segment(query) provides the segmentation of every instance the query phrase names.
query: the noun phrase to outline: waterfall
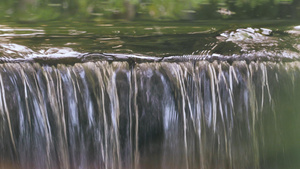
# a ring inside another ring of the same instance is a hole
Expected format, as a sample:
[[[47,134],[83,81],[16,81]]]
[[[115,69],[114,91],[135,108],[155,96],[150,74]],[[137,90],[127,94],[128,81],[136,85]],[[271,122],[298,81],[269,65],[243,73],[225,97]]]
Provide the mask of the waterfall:
[[[230,62],[217,60],[213,61],[200,60],[176,62],[135,62],[120,61],[99,61],[70,64],[58,64],[50,65],[34,62],[4,63],[0,64],[0,168],[12,163],[15,168],[54,169],[157,169],[162,168],[185,169],[235,169],[260,168],[268,164],[267,148],[270,141],[274,139],[274,146],[281,150],[280,123],[278,118],[280,111],[277,104],[281,101],[280,97],[282,93],[295,94],[299,92],[295,83],[299,82],[299,62],[241,61]],[[267,133],[273,130],[273,135]]]

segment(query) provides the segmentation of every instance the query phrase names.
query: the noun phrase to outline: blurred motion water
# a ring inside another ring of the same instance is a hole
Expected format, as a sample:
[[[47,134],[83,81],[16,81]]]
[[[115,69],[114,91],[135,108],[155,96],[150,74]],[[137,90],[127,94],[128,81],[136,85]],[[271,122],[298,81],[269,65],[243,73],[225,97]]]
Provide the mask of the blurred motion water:
[[[1,164],[12,163],[18,168],[204,168],[297,168],[299,153],[298,106],[297,102],[299,94],[299,65],[298,61],[285,63],[263,62],[255,62],[235,61],[231,64],[221,61],[215,61],[211,63],[207,61],[179,62],[172,63],[166,62],[131,64],[127,62],[116,62],[98,61],[70,65],[42,66],[37,63],[6,63],[1,65],[0,87],[1,91],[1,155]]]

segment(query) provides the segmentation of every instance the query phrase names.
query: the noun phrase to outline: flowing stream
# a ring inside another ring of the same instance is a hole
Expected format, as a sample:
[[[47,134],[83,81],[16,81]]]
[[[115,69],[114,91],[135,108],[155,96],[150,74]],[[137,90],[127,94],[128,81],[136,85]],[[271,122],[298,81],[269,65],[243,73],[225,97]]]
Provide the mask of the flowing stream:
[[[147,26],[138,27],[134,35],[110,35],[106,37],[97,37],[99,33],[89,34],[83,31],[63,36],[59,32],[47,33],[41,28],[1,28],[0,47],[0,168],[7,169],[226,169],[298,169],[300,165],[300,103],[300,94],[299,27],[286,27],[282,30],[262,28],[212,29],[196,32],[200,27],[183,28],[192,32],[176,34],[183,30],[182,26],[174,27],[161,26],[151,29]],[[135,34],[138,30],[154,31],[144,36]],[[129,32],[126,27],[115,27],[124,32]],[[102,28],[103,32],[110,32],[112,28]],[[163,32],[172,29],[175,33]],[[158,50],[153,55],[150,50]],[[69,28],[62,27],[62,32]],[[99,40],[102,45],[98,47]]]

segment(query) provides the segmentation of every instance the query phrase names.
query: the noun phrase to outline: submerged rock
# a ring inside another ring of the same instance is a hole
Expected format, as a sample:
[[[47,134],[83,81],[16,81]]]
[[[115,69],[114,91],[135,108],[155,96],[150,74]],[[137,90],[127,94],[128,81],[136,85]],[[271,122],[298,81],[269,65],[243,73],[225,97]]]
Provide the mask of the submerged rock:
[[[232,42],[238,41],[253,42],[258,43],[269,39],[267,36],[271,35],[272,31],[272,30],[266,28],[262,28],[258,29],[259,28],[253,28],[249,27],[245,29],[238,29],[235,31],[228,32],[227,30],[226,32],[219,34],[227,39],[225,40],[228,41],[234,41]]]

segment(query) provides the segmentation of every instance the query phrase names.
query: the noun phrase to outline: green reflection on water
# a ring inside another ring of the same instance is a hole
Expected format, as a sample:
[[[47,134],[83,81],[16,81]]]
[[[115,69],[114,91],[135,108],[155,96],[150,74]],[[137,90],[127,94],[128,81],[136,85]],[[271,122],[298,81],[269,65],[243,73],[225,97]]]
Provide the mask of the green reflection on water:
[[[152,20],[163,19],[173,20],[184,19],[190,20],[205,19],[229,19],[262,18],[268,19],[285,18],[299,18],[300,14],[298,9],[300,5],[299,1],[294,0],[252,0],[250,1],[240,0],[158,0],[76,0],[2,0],[0,3],[1,18],[7,18],[24,22],[30,22],[42,20],[69,19],[73,18],[82,19],[124,19],[128,20],[137,19],[148,19]]]

